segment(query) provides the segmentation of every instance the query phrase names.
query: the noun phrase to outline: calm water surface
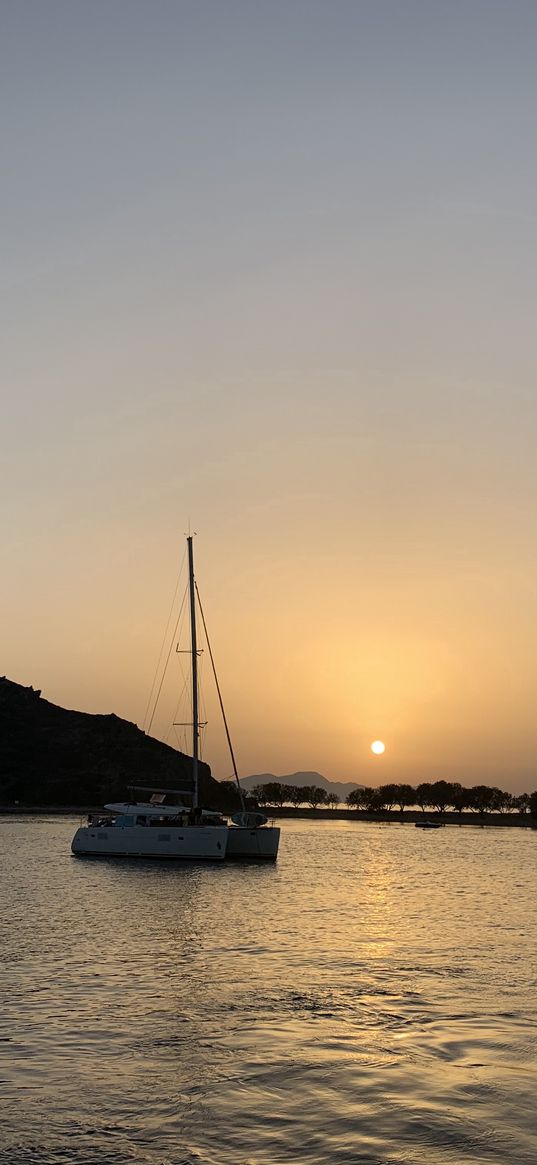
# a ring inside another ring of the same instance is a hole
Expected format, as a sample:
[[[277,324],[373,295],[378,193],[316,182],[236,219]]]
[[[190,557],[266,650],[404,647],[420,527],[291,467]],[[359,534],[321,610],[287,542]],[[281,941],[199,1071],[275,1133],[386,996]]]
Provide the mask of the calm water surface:
[[[204,866],[76,860],[68,849],[77,821],[64,819],[0,819],[2,962],[0,1158],[2,1165],[282,1165],[354,1165],[534,1164],[537,1159],[537,925],[537,831],[453,827],[428,834],[409,826],[319,822],[284,822],[278,866]]]

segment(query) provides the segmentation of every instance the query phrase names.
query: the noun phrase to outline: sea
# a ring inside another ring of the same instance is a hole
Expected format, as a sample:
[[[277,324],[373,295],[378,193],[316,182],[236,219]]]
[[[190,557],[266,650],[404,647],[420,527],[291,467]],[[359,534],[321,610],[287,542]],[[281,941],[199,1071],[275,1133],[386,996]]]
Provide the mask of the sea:
[[[73,817],[0,818],[1,880],[0,1165],[385,1165],[535,1165],[537,1155],[537,830],[451,826],[429,833],[405,824],[283,820],[279,860],[275,865],[191,864],[73,858],[69,843],[79,821]]]

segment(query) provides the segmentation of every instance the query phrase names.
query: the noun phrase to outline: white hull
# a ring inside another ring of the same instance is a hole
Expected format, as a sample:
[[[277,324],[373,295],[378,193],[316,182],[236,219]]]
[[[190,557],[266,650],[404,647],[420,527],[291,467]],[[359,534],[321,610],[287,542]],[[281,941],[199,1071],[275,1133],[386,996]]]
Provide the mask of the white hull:
[[[72,852],[78,856],[131,857],[221,861],[225,858],[232,860],[249,859],[276,860],[278,851],[280,831],[278,827],[252,829],[235,826],[189,826],[163,825],[149,827],[144,825],[126,826],[85,826],[78,829],[72,841]]]
[[[73,854],[89,856],[159,858],[221,861],[225,858],[228,830],[227,826],[188,826],[182,827],[162,825],[149,827],[144,825],[122,826],[89,826],[78,828],[71,845]]]
[[[229,826],[226,850],[226,858],[234,860],[247,859],[276,860],[278,851],[280,832],[279,827],[269,827],[249,829],[235,826]]]

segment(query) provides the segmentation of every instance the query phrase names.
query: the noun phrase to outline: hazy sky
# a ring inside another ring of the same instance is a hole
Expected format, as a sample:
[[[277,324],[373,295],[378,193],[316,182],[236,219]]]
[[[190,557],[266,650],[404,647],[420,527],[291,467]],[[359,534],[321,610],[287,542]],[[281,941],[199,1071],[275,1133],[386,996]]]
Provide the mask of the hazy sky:
[[[536,306],[537,278],[537,5],[521,0],[0,0],[0,43],[2,374],[2,672],[64,706],[118,714],[141,724],[189,523],[196,532],[197,573],[242,774],[317,769],[333,779],[486,781],[519,791],[537,788]],[[217,777],[230,770],[212,710],[205,755]],[[368,743],[379,736],[387,743],[383,759],[371,758]]]

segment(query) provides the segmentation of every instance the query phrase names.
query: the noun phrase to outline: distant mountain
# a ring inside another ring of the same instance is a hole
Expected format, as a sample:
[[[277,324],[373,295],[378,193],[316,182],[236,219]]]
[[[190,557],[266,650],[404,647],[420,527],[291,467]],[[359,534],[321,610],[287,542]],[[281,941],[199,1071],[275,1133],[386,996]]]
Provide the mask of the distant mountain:
[[[329,780],[321,774],[315,772],[298,772],[282,776],[276,776],[270,773],[256,774],[241,779],[241,784],[248,792],[257,786],[272,782],[276,782],[300,787],[311,785],[325,789],[327,793],[336,794],[341,802],[344,802],[348,794],[352,791],[363,786],[355,782],[334,782]]]
[[[106,801],[122,799],[131,785],[190,790],[192,783],[192,758],[147,735],[135,725],[112,714],[98,715],[64,709],[42,698],[40,691],[15,683],[0,677],[0,801],[3,805],[78,806],[100,806]],[[209,766],[200,762],[199,773],[202,802],[216,808],[227,808],[231,792],[212,778]],[[238,795],[231,799],[231,808],[238,805]]]

